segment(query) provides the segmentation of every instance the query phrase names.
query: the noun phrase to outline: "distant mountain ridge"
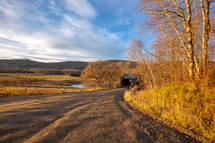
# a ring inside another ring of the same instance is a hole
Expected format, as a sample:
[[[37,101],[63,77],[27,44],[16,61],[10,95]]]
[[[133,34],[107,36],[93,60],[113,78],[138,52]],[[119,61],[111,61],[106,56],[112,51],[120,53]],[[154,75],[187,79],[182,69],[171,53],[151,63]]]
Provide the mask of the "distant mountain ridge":
[[[59,62],[55,62],[47,63],[34,61],[26,59],[1,59],[0,62],[0,69],[8,68],[23,69],[29,69],[33,68],[40,69],[83,69],[91,62],[75,61],[71,61]],[[125,60],[105,60],[104,62],[112,63],[121,62],[129,62]]]
[[[50,69],[83,69],[87,66],[88,62],[76,61],[57,62],[47,63],[34,61],[26,59],[13,59],[9,60],[7,59],[3,59],[5,60],[0,60],[0,69],[5,68],[15,68],[28,69],[33,68]]]

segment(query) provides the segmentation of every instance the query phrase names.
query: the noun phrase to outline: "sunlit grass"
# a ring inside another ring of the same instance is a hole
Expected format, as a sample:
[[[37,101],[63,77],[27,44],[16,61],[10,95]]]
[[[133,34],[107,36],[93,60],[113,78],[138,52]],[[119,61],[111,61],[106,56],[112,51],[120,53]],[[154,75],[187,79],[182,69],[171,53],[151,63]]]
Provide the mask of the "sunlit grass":
[[[17,74],[11,73],[9,74],[0,74],[0,86],[30,86],[51,87],[66,86],[70,86],[75,83],[79,83],[83,81],[82,80],[80,77],[76,77],[67,75],[44,75],[26,74]]]
[[[79,77],[77,77],[66,75],[42,75],[26,74],[0,74],[0,79],[14,79],[19,78],[28,79],[43,80],[72,80],[77,81],[81,81],[83,80]]]
[[[0,87],[0,96],[14,96],[29,95],[33,95],[46,94],[63,93],[76,92],[89,91],[96,90],[94,89],[88,89],[84,88],[86,89],[80,88],[49,88],[33,87],[21,87],[11,86],[8,86],[4,87]]]
[[[128,102],[132,102],[136,108],[137,108],[141,111],[146,110],[163,118],[170,120],[187,128],[193,130],[202,135],[215,141],[215,87],[207,85],[207,82],[195,83],[197,82],[191,82],[187,83],[173,86],[167,86],[159,88],[146,91],[136,91],[132,90],[125,93],[124,99]]]

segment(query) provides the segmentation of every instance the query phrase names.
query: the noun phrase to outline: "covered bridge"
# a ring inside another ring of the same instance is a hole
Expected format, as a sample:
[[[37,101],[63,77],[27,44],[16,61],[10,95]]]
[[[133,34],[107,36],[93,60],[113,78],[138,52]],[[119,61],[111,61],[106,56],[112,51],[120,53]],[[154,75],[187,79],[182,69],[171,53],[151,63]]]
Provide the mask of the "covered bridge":
[[[121,77],[121,86],[133,86],[137,85],[137,77],[135,75],[128,73],[129,74],[125,74],[125,75]]]

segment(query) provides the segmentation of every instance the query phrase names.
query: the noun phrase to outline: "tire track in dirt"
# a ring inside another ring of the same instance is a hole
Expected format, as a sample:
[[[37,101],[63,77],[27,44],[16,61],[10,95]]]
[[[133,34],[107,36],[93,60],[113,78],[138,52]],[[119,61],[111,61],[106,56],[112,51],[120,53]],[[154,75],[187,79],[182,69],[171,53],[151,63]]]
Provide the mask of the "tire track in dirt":
[[[25,142],[32,142],[30,143],[45,141],[52,142],[56,141],[55,136],[62,138],[63,134],[62,131],[65,132],[64,128],[65,129],[67,128],[74,129],[81,125],[79,124],[73,124],[75,123],[71,122],[71,118],[78,115],[84,114],[87,111],[85,110],[89,110],[89,109],[88,105],[83,105],[79,107],[72,110],[71,110],[65,114],[60,118],[56,120],[51,124],[45,128],[41,130],[36,134],[34,135],[28,140]],[[65,131],[68,132],[68,131],[69,130]]]
[[[153,119],[144,115],[141,113],[130,108],[127,103],[123,101],[123,96],[125,89],[115,89],[111,90],[106,90],[90,92],[44,95],[31,96],[27,97],[4,98],[0,104],[0,142],[72,142],[76,143],[81,142],[124,142],[128,143],[143,142],[149,143],[156,142],[174,142],[178,143],[191,142],[196,142],[194,139],[184,134],[177,132],[176,130],[157,122]]]

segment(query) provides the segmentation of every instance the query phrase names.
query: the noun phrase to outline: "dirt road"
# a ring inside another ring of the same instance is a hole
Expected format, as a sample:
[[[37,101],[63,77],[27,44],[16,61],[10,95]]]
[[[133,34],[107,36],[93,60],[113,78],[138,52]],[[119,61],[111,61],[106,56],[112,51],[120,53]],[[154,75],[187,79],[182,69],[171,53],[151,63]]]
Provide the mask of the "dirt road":
[[[122,100],[125,89],[115,89],[109,90],[88,92],[63,94],[49,95],[25,96],[0,98],[0,142],[21,142],[32,143],[45,142],[49,143],[58,142],[70,142],[74,143],[78,142],[99,142],[97,143],[109,142],[113,143],[118,142],[125,143],[136,142],[140,143],[164,142],[172,143],[177,142],[195,142],[195,140],[168,127],[159,123],[152,119],[130,108],[127,103]]]

